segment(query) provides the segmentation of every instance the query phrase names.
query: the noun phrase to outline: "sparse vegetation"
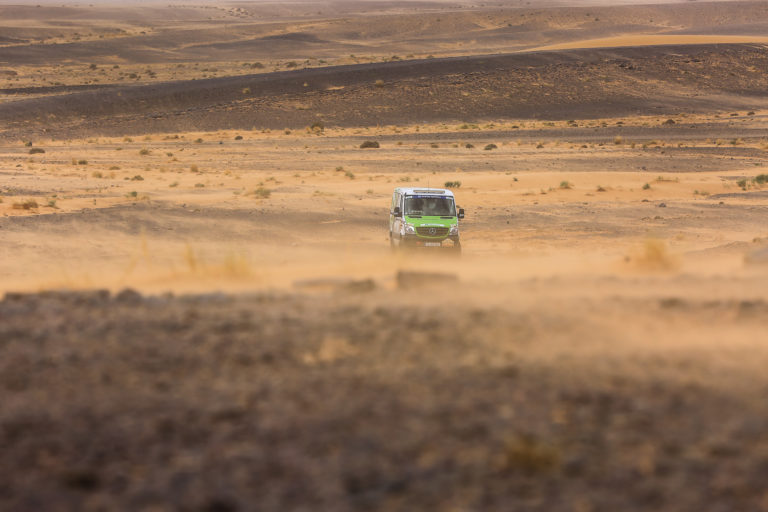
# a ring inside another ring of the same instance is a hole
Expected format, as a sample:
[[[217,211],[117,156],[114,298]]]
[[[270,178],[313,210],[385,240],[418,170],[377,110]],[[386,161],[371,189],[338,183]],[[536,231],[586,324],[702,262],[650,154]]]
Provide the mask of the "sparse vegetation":
[[[484,147],[484,150],[488,151],[497,149],[497,145],[492,143],[488,144]]]
[[[445,188],[460,188],[461,186],[461,181],[447,181],[443,184]]]
[[[151,154],[151,150],[150,150],[146,148],[142,148],[139,152],[140,155],[144,156],[149,155]]]
[[[345,177],[349,178],[350,179],[355,179],[355,174],[350,171],[345,171]]]
[[[374,148],[379,148],[380,144],[376,141],[372,141],[368,140],[369,141],[365,141],[359,146],[361,149]]]
[[[268,189],[260,186],[253,191],[253,195],[258,198],[262,198],[264,199],[269,198],[271,194],[271,190]]]
[[[16,202],[12,204],[12,209],[23,210],[37,209],[39,207],[37,202],[33,199],[29,199],[21,202]]]
[[[568,181],[561,181],[560,185],[559,186],[560,189],[570,189],[574,186]]]
[[[649,183],[645,183],[642,188],[644,190],[649,190],[651,187]]]

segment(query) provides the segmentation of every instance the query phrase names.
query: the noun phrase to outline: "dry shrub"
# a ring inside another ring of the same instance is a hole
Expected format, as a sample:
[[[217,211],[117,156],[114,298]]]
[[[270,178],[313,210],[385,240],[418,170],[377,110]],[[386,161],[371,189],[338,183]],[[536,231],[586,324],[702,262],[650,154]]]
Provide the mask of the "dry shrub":
[[[38,208],[38,203],[34,199],[30,199],[22,202],[12,203],[12,209],[20,209],[27,210],[34,209]]]
[[[662,271],[666,271],[673,270],[679,267],[679,262],[677,258],[670,254],[668,247],[665,241],[657,238],[650,238],[645,241],[639,254],[634,260],[637,267],[645,270]]]
[[[520,436],[506,442],[499,461],[499,469],[504,472],[513,473],[518,473],[529,476],[550,473],[557,469],[560,464],[560,451],[553,446],[535,439],[529,436]]]

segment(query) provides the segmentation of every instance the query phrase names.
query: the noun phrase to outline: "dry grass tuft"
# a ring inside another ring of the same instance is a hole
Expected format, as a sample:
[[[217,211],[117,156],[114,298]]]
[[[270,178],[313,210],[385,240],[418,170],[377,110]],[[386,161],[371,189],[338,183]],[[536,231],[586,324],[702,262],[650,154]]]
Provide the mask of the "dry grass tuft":
[[[677,258],[670,254],[668,247],[665,241],[655,238],[649,238],[644,243],[639,255],[633,259],[637,267],[645,270],[658,271],[667,271],[674,270],[679,267],[679,262]]]
[[[12,204],[12,209],[21,210],[25,210],[36,209],[39,207],[37,202],[33,199],[29,199],[22,202],[17,202]]]

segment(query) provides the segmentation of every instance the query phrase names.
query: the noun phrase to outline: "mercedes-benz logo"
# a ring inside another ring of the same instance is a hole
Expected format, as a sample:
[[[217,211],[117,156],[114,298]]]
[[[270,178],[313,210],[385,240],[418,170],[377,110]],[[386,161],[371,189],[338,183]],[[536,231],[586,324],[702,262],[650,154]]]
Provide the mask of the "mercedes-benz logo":
[[[429,234],[431,235],[435,235],[437,230],[434,227],[429,229]]]

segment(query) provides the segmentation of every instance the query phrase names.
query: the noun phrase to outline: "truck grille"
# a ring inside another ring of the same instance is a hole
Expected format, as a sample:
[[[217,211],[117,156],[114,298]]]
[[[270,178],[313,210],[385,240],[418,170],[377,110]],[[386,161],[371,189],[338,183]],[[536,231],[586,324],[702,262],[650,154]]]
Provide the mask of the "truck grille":
[[[450,229],[446,227],[436,227],[423,226],[415,228],[418,235],[430,237],[438,237],[447,235]]]

